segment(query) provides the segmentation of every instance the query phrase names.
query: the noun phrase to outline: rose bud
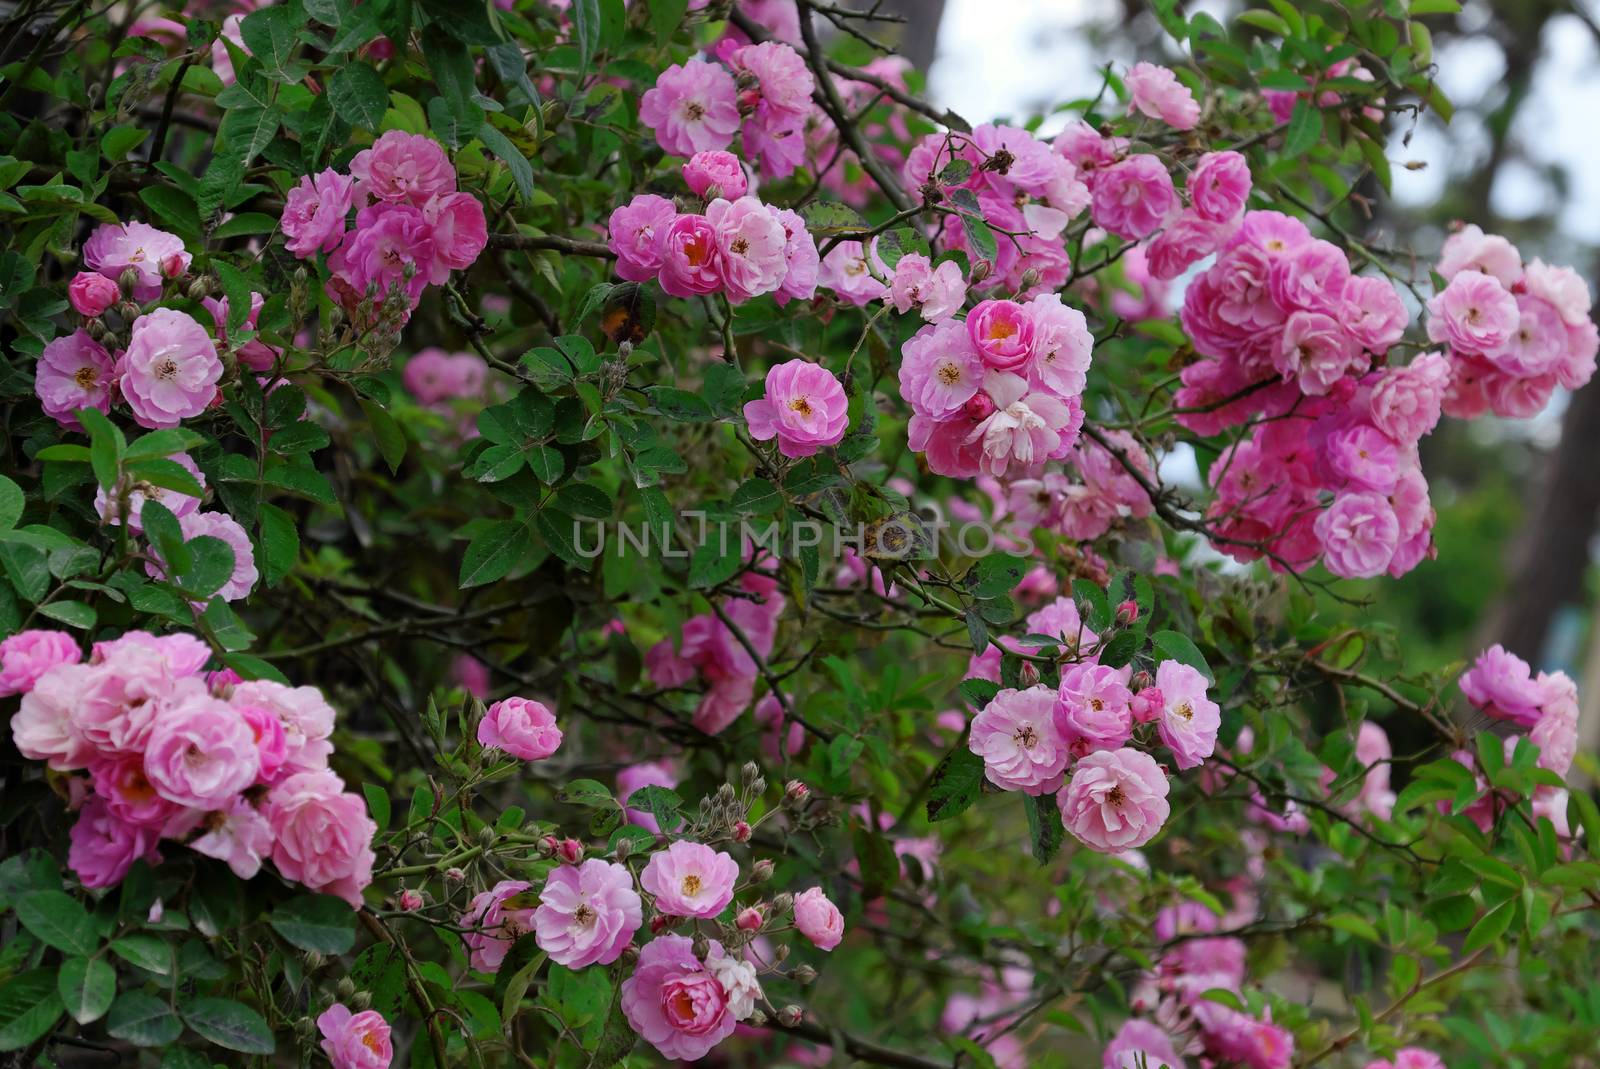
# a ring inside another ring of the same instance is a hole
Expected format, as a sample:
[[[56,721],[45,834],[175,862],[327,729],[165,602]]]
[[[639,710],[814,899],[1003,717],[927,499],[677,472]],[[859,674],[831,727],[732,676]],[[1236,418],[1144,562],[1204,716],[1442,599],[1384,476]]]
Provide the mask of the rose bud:
[[[88,318],[98,317],[115,304],[121,294],[116,282],[97,273],[84,271],[78,273],[68,285],[69,300],[76,311]]]

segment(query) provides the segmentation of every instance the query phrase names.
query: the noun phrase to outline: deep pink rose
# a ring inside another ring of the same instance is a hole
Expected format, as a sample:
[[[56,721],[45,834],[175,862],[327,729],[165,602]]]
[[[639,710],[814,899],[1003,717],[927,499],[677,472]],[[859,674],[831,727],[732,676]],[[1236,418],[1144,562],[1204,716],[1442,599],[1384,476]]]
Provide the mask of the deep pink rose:
[[[423,216],[431,228],[430,236],[434,254],[429,281],[437,285],[445,284],[451,271],[465,271],[473,265],[487,244],[487,224],[482,204],[474,194],[462,192],[437,194],[422,205]]]
[[[767,373],[765,397],[744,405],[744,414],[751,436],[759,441],[777,439],[780,452],[787,457],[796,458],[814,455],[819,449],[834,445],[843,439],[848,423],[848,399],[838,379],[825,368],[800,358],[774,365]]]
[[[562,741],[562,733],[551,710],[541,701],[512,697],[491,704],[479,724],[477,734],[478,742],[486,748],[500,750],[522,760],[532,761],[546,759],[555,753]]]
[[[1446,288],[1427,302],[1427,333],[1434,342],[1446,342],[1463,352],[1486,355],[1495,352],[1512,339],[1520,320],[1516,298],[1494,277],[1471,269],[1461,271],[1452,278]]]
[[[1200,217],[1215,223],[1226,222],[1242,212],[1252,187],[1252,179],[1248,163],[1244,156],[1235,151],[1221,151],[1204,154],[1186,180],[1192,207]]]
[[[628,203],[613,210],[608,222],[608,246],[617,256],[616,273],[625,280],[640,282],[655,278],[663,264],[666,232],[679,214],[672,201],[654,194],[639,194]]]
[[[980,301],[966,317],[966,326],[973,346],[987,367],[1024,374],[1033,352],[1035,325],[1028,307],[1009,300],[991,300]]]
[[[796,928],[819,949],[830,951],[841,942],[844,932],[844,924],[841,912],[828,898],[819,887],[811,887],[795,898],[793,908]]]
[[[455,170],[441,146],[426,136],[391,130],[382,134],[371,147],[356,154],[349,166],[350,173],[357,180],[357,195],[391,203],[408,203],[419,209],[432,197],[454,191],[456,187]]]
[[[69,300],[75,310],[87,318],[98,317],[120,299],[120,291],[116,282],[97,272],[81,271],[73,278],[68,287]]]
[[[497,972],[518,937],[532,929],[535,898],[527,881],[502,880],[493,887],[474,896],[458,923],[463,930],[462,939],[469,953],[469,965],[476,970],[489,973]]]
[[[716,230],[704,215],[682,214],[673,219],[662,236],[662,262],[658,280],[663,291],[671,296],[690,297],[716,292],[722,285],[722,266]]]
[[[1370,578],[1382,574],[1387,568],[1398,545],[1399,524],[1391,503],[1382,495],[1370,491],[1339,494],[1330,506],[1317,516],[1313,527],[1322,548],[1325,565],[1332,574],[1348,578]]]
[[[280,226],[287,239],[285,246],[289,252],[302,259],[334,250],[343,238],[347,216],[355,203],[355,179],[332,169],[327,169],[314,176],[304,176],[287,195]]]
[[[94,889],[114,886],[122,880],[135,861],[142,859],[152,863],[160,860],[156,848],[158,835],[155,829],[127,823],[115,816],[101,798],[91,797],[81,809],[69,834],[68,864],[85,888]]]
[[[737,1020],[728,1010],[726,990],[694,953],[693,940],[683,935],[665,934],[644,945],[632,975],[621,984],[622,1009],[632,1028],[667,1059],[699,1060],[736,1029]],[[721,957],[724,953],[719,941],[708,940],[708,957]]]
[[[1064,668],[1061,674],[1056,715],[1057,730],[1074,753],[1119,748],[1129,739],[1132,729],[1131,694],[1119,670],[1096,664],[1079,664]]]
[[[738,129],[740,120],[734,78],[725,68],[698,58],[692,58],[683,65],[673,64],[659,75],[654,87],[645,91],[640,100],[640,122],[655,132],[657,140],[666,152],[688,158],[701,151],[726,149]]]
[[[1138,154],[1095,171],[1091,214],[1095,224],[1120,237],[1133,240],[1145,237],[1159,227],[1176,204],[1176,193],[1166,168],[1158,157],[1148,154]]]
[[[18,632],[0,642],[0,697],[24,693],[30,690],[44,673],[59,665],[78,664],[83,655],[78,643],[71,635],[59,631],[35,629]]]
[[[683,177],[692,192],[703,198],[736,200],[744,196],[748,189],[748,181],[737,157],[728,151],[713,150],[695,153],[682,168]]]

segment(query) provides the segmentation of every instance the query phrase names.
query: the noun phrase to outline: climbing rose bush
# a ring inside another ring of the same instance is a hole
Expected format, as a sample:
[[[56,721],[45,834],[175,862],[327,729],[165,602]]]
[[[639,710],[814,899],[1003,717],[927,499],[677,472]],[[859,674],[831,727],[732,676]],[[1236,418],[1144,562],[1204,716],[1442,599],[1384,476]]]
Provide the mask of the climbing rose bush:
[[[38,44],[0,69],[0,301],[6,464],[0,479],[0,1048],[21,1065],[642,1066],[701,1060],[733,1066],[1470,1069],[1592,1066],[1600,1003],[1591,957],[1600,887],[1594,755],[1579,752],[1577,685],[1492,646],[1434,674],[1407,669],[1408,637],[1331,607],[1440,563],[1424,441],[1444,420],[1529,419],[1592,378],[1599,341],[1586,280],[1464,219],[1435,248],[1395,249],[1359,209],[1388,186],[1395,147],[1423,112],[1448,120],[1427,29],[1444,2],[1272,4],[1229,21],[1157,1],[1158,55],[1103,67],[1099,91],[1036,122],[961,116],[928,102],[911,67],[874,43],[893,23],[818,0],[501,0],[489,5],[301,0],[283,4],[73,5],[40,24],[25,4],[5,28]]]

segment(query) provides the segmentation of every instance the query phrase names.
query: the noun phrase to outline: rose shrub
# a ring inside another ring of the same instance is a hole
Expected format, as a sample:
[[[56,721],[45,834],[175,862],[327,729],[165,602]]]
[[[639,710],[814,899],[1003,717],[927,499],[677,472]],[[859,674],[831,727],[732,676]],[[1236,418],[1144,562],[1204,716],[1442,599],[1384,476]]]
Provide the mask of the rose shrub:
[[[1101,90],[1046,126],[969,121],[926,102],[908,65],[869,46],[875,20],[819,0],[294,0],[273,4],[69,5],[42,23],[17,4],[4,35],[36,42],[0,70],[0,298],[6,465],[0,480],[0,826],[0,1047],[23,1065],[639,1066],[705,1058],[727,1065],[1234,1067],[1595,1066],[1599,811],[1579,772],[1577,687],[1494,646],[1462,673],[1385,672],[1383,621],[1352,628],[1313,597],[1439,565],[1423,441],[1443,419],[1527,418],[1594,375],[1597,340],[1586,282],[1467,222],[1416,256],[1373,240],[1363,206],[1390,183],[1389,131],[1428,111],[1448,119],[1425,21],[1454,0],[1272,4],[1231,21],[1153,4],[1177,62],[1107,65]],[[1200,478],[1183,484],[1162,461],[1189,455]]]

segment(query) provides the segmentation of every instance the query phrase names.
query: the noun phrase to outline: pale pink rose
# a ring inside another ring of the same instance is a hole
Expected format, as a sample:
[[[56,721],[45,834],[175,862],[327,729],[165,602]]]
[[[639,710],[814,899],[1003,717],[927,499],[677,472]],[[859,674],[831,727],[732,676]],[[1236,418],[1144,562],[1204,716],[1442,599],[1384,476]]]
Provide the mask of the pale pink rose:
[[[407,361],[402,376],[405,387],[424,405],[432,406],[458,399],[474,398],[481,394],[486,384],[488,368],[482,358],[472,353],[448,353],[443,349],[431,347],[420,351]]]
[[[702,198],[736,200],[743,197],[748,189],[748,180],[737,157],[728,151],[714,150],[695,153],[682,167],[682,174],[691,191]]]
[[[1198,162],[1186,181],[1192,207],[1200,217],[1215,223],[1225,223],[1242,212],[1252,188],[1252,179],[1248,163],[1244,156],[1235,151],[1207,152]]]
[[[1325,565],[1335,575],[1347,578],[1371,578],[1384,573],[1393,557],[1399,541],[1399,524],[1391,504],[1383,495],[1370,492],[1338,494],[1331,505],[1316,516],[1314,531],[1321,546]]]
[[[1541,749],[1537,765],[1564,777],[1570,769],[1577,752],[1580,709],[1576,684],[1565,672],[1540,673],[1535,681],[1541,700],[1541,716],[1529,733],[1529,740]]]
[[[787,43],[769,41],[745,46],[729,53],[725,58],[735,75],[735,80],[741,91],[738,103],[742,112],[770,126],[788,119],[803,121],[810,113],[815,82],[806,61]]]
[[[180,677],[159,648],[130,642],[101,656],[97,650],[88,671],[75,675],[79,689],[73,713],[74,731],[100,754],[147,753],[153,726],[167,705],[181,703],[191,696],[207,694],[202,682],[191,677]]]
[[[980,301],[967,316],[966,325],[971,343],[986,366],[1003,371],[1025,374],[1033,352],[1035,325],[1029,308],[1011,300],[991,300]]]
[[[1146,62],[1139,62],[1127,74],[1124,79],[1130,95],[1129,115],[1137,111],[1151,118],[1159,119],[1176,130],[1191,130],[1197,124],[1200,114],[1200,106],[1189,89],[1179,81],[1171,69]]]
[[[536,897],[530,892],[531,884],[520,880],[502,880],[489,890],[478,893],[469,904],[468,911],[459,918],[459,927],[463,929],[462,940],[468,950],[470,967],[481,972],[493,973],[498,971],[505,957],[521,934],[532,931]]]
[[[165,267],[178,266],[177,275],[186,272],[192,259],[179,237],[134,220],[126,224],[104,223],[97,228],[83,246],[83,258],[87,266],[109,279],[118,281],[126,269],[133,268],[139,277],[132,290],[132,297],[139,302],[151,301],[160,296],[167,275]]]
[[[143,532],[142,510],[145,502],[153,500],[160,503],[180,519],[194,512],[201,505],[201,498],[143,482],[136,482],[127,488],[126,508],[129,525],[133,531]],[[113,525],[121,525],[121,501],[113,501],[101,487],[96,492],[94,505],[103,522]],[[203,489],[206,485],[205,477],[193,460],[186,453],[175,453],[165,458],[186,470]]]
[[[972,344],[965,324],[948,319],[938,324],[920,329],[902,346],[902,359],[898,373],[901,395],[917,412],[936,420],[946,420],[958,415],[982,386],[985,369],[982,361]]]
[[[670,934],[658,936],[643,947],[632,975],[621,984],[621,1005],[630,1026],[665,1058],[693,1061],[704,1057],[711,1049],[734,1032],[738,1022],[728,1010],[727,995],[721,983],[695,955],[691,938]],[[723,956],[722,945],[715,939],[708,941],[708,956]]]
[[[781,306],[792,300],[811,300],[815,295],[820,269],[820,260],[816,245],[806,226],[804,219],[794,210],[768,207],[783,228],[786,236],[784,251],[786,270],[783,280],[775,296],[775,302]]]
[[[727,854],[702,844],[680,840],[651,856],[639,878],[640,886],[653,897],[656,910],[668,916],[708,918],[718,916],[731,900],[739,872],[738,864]]]
[[[649,761],[628,766],[618,771],[616,779],[616,796],[625,806],[632,794],[645,786],[657,786],[671,789],[677,785],[679,779],[667,763],[658,761]],[[638,808],[625,808],[626,820],[659,835],[661,830],[658,821],[652,813]]]
[[[1495,352],[1512,339],[1520,320],[1516,298],[1494,277],[1471,269],[1458,272],[1443,290],[1427,302],[1429,339],[1438,342],[1445,342],[1465,352],[1485,355]]]
[[[1285,380],[1298,379],[1300,390],[1315,397],[1326,394],[1336,382],[1361,363],[1360,352],[1349,333],[1338,320],[1318,312],[1295,311],[1285,323],[1272,361]]]
[[[120,291],[116,282],[97,272],[80,271],[68,285],[69,301],[75,310],[85,317],[94,318],[101,315],[121,298]]]
[[[350,174],[356,179],[356,196],[392,203],[407,203],[420,209],[434,195],[452,192],[456,189],[456,172],[443,148],[429,137],[397,130],[391,130],[381,134],[371,147],[358,152],[349,165]]]
[[[241,364],[256,371],[269,371],[277,361],[280,352],[257,339],[252,339],[237,349],[234,353]],[[229,317],[229,303],[226,297],[216,298],[204,297],[201,302],[212,315],[218,345],[225,347],[227,343],[227,324]],[[252,292],[249,310],[242,329],[256,330],[260,313],[264,305],[264,298],[259,292]]]
[[[1184,1069],[1184,1064],[1167,1033],[1153,1023],[1135,1018],[1125,1021],[1102,1054],[1102,1069]]]
[[[987,779],[1006,790],[1019,790],[1031,795],[1047,794],[1059,789],[1069,758],[1069,740],[1061,735],[1056,716],[1058,693],[1043,684],[1024,690],[1007,689],[999,692],[972,721],[967,748],[984,760]]]
[[[662,261],[658,281],[663,291],[672,297],[691,297],[712,293],[723,287],[722,262],[716,230],[705,216],[696,214],[683,214],[670,221],[662,237]]]
[[[32,689],[40,677],[56,666],[77,664],[83,656],[76,640],[65,632],[35,629],[18,632],[0,642],[0,697],[24,693]]]
[[[753,1015],[763,994],[755,966],[749,962],[722,952],[713,953],[708,950],[705,965],[722,987],[726,996],[729,1015],[737,1021],[744,1021]]]
[[[833,291],[840,299],[858,307],[882,298],[887,291],[887,286],[874,275],[867,259],[865,246],[859,241],[839,241],[822,260],[818,278],[819,285]]]
[[[220,809],[256,781],[259,771],[259,757],[252,730],[236,709],[227,703],[201,693],[191,694],[160,711],[151,727],[145,751],[145,772],[151,784],[162,797],[178,804],[204,810]]]
[[[521,760],[532,761],[543,760],[553,755],[559,747],[563,736],[552,711],[542,702],[518,697],[511,697],[491,704],[477,728],[477,739],[484,748],[502,751]]]
[[[1358,733],[1355,749],[1355,757],[1366,769],[1357,801],[1360,807],[1384,820],[1390,819],[1397,796],[1390,790],[1390,762],[1392,750],[1387,736],[1382,727],[1371,721],[1363,721]]]
[[[1170,814],[1167,778],[1153,758],[1139,751],[1126,747],[1092,753],[1080,759],[1058,801],[1065,829],[1094,851],[1113,853],[1146,845],[1161,829]]]
[[[1470,703],[1491,717],[1508,720],[1524,728],[1534,727],[1541,718],[1541,705],[1545,696],[1533,678],[1530,667],[1523,659],[1495,644],[1483,651],[1470,669],[1459,678],[1458,685]]]
[[[1367,1064],[1366,1069],[1447,1069],[1446,1064],[1440,1056],[1423,1048],[1409,1047],[1397,1051],[1393,1060],[1376,1060]]]
[[[1056,714],[1057,729],[1075,754],[1118,748],[1129,739],[1132,729],[1131,694],[1119,670],[1095,664],[1078,664],[1063,668],[1061,673]]]
[[[190,315],[172,309],[158,308],[138,318],[133,325],[128,346],[119,363],[118,384],[138,424],[150,428],[168,428],[204,412],[216,395],[223,368],[212,337]]]
[[[1563,321],[1570,327],[1582,327],[1590,325],[1591,296],[1584,278],[1570,267],[1546,265],[1542,260],[1536,259],[1526,265],[1523,281],[1529,294],[1548,303],[1557,309]]]
[[[925,255],[910,252],[897,261],[889,295],[891,303],[902,315],[915,307],[925,321],[936,324],[943,322],[963,306],[967,292],[966,282],[958,264],[948,259],[934,266]]]
[[[787,269],[784,253],[787,239],[783,226],[755,196],[745,196],[735,200],[715,199],[706,206],[705,215],[716,236],[723,287],[730,301],[740,303],[752,297],[771,292],[778,288]]]
[[[203,833],[189,843],[191,848],[202,854],[226,862],[240,879],[250,879],[256,875],[265,859],[273,851],[274,835],[272,824],[243,796],[233,798],[226,806],[207,814],[201,825]]]
[[[280,225],[287,239],[284,247],[298,258],[305,259],[335,249],[343,238],[347,216],[355,203],[355,179],[330,168],[312,176],[304,176],[287,195]]]
[[[1138,154],[1095,171],[1091,215],[1096,225],[1117,236],[1132,240],[1143,238],[1158,228],[1174,207],[1177,199],[1171,178],[1161,160],[1151,154]]]
[[[1486,234],[1477,224],[1466,224],[1447,238],[1441,250],[1436,270],[1447,282],[1466,269],[1476,271],[1495,278],[1508,289],[1523,278],[1523,268],[1520,253],[1509,240],[1499,235]]]
[[[639,114],[641,123],[654,131],[658,142],[667,153],[688,158],[698,152],[725,149],[739,128],[740,118],[733,76],[721,66],[692,57],[684,65],[672,64],[659,75],[654,86],[641,96]]]
[[[35,392],[45,413],[69,430],[81,430],[76,414],[80,409],[93,408],[103,412],[109,411],[112,391],[116,376],[116,363],[111,354],[82,329],[52,340],[45,345],[35,368]]]
[[[1374,387],[1369,404],[1373,421],[1379,429],[1401,444],[1413,444],[1434,429],[1440,417],[1442,402],[1449,385],[1451,372],[1448,359],[1440,352],[1418,354],[1407,366],[1386,368]]]
[[[992,406],[987,413],[968,434],[967,441],[981,444],[980,469],[997,478],[1003,477],[1013,464],[1026,468],[1048,459],[1060,459],[1068,453],[1076,440],[1083,421],[1083,410],[1075,398],[1063,399],[1039,390],[1030,391],[1027,380],[1019,375],[990,368],[984,375],[984,392],[974,397],[974,401],[981,398]]]
[[[426,201],[421,207],[423,217],[429,226],[433,255],[428,281],[438,286],[447,282],[451,271],[465,271],[475,263],[488,241],[487,224],[482,204],[474,194],[464,192],[441,193]]]
[[[655,278],[664,263],[666,233],[679,214],[672,201],[652,194],[639,194],[628,203],[613,210],[608,223],[608,246],[617,256],[616,272],[624,280],[640,282]]]
[[[378,1011],[370,1009],[354,1014],[344,1005],[335,1003],[317,1017],[317,1027],[322,1036],[321,1047],[335,1069],[387,1069],[394,1057],[389,1024]]]
[[[133,752],[114,756],[101,756],[91,760],[89,770],[96,797],[104,799],[110,812],[119,819],[127,823],[160,830],[185,812],[185,807],[161,797],[146,777],[142,755]]]
[[[128,823],[116,817],[101,798],[91,797],[84,805],[69,833],[68,864],[84,887],[94,889],[114,886],[122,880],[135,861],[142,859],[152,864],[160,860],[156,848],[158,836],[157,830]]]
[[[110,663],[132,650],[151,651],[162,659],[166,671],[176,678],[198,675],[210,659],[211,647],[195,635],[183,632],[160,635],[138,630],[127,632],[115,639],[95,642],[91,648],[90,663],[95,664]]]
[[[614,962],[631,943],[632,937],[642,923],[642,901],[634,889],[632,875],[625,866],[592,858],[577,866],[563,865],[551,870],[540,893],[540,904],[532,917],[537,944],[554,962],[572,969]]]
[[[236,708],[266,710],[278,719],[284,738],[284,754],[280,768],[284,774],[324,770],[333,747],[329,740],[335,723],[335,713],[315,686],[289,687],[268,679],[238,683],[232,689],[229,700]]]
[[[273,861],[281,875],[312,890],[340,896],[355,909],[362,907],[361,891],[371,882],[375,856],[370,845],[378,830],[361,796],[344,790],[343,781],[330,771],[296,773],[280,782],[268,793],[265,812],[274,832]]]
[[[844,932],[844,921],[841,913],[819,887],[811,887],[795,898],[793,908],[796,927],[809,941],[822,950],[831,951],[841,942]]]
[[[1213,753],[1220,724],[1220,708],[1208,698],[1205,676],[1191,666],[1172,659],[1159,663],[1155,679],[1162,701],[1162,711],[1156,727],[1163,742],[1173,754],[1174,762],[1179,769],[1194,769]]]
[[[798,458],[814,455],[819,449],[835,445],[843,439],[848,423],[848,399],[838,379],[824,367],[801,359],[794,359],[773,366],[767,373],[765,397],[744,405],[744,414],[751,436],[758,441],[777,439],[779,450],[785,457]]]
[[[1093,338],[1082,312],[1063,303],[1059,294],[1048,293],[1035,296],[1027,306],[1034,323],[1034,354],[1029,373],[1031,385],[1054,393],[1062,398],[1081,396],[1087,382],[1087,374],[1091,361]]]
[[[1394,285],[1386,278],[1374,276],[1352,276],[1346,280],[1342,294],[1343,306],[1339,316],[1353,337],[1368,351],[1382,355],[1402,337],[1409,321],[1409,315]]]

